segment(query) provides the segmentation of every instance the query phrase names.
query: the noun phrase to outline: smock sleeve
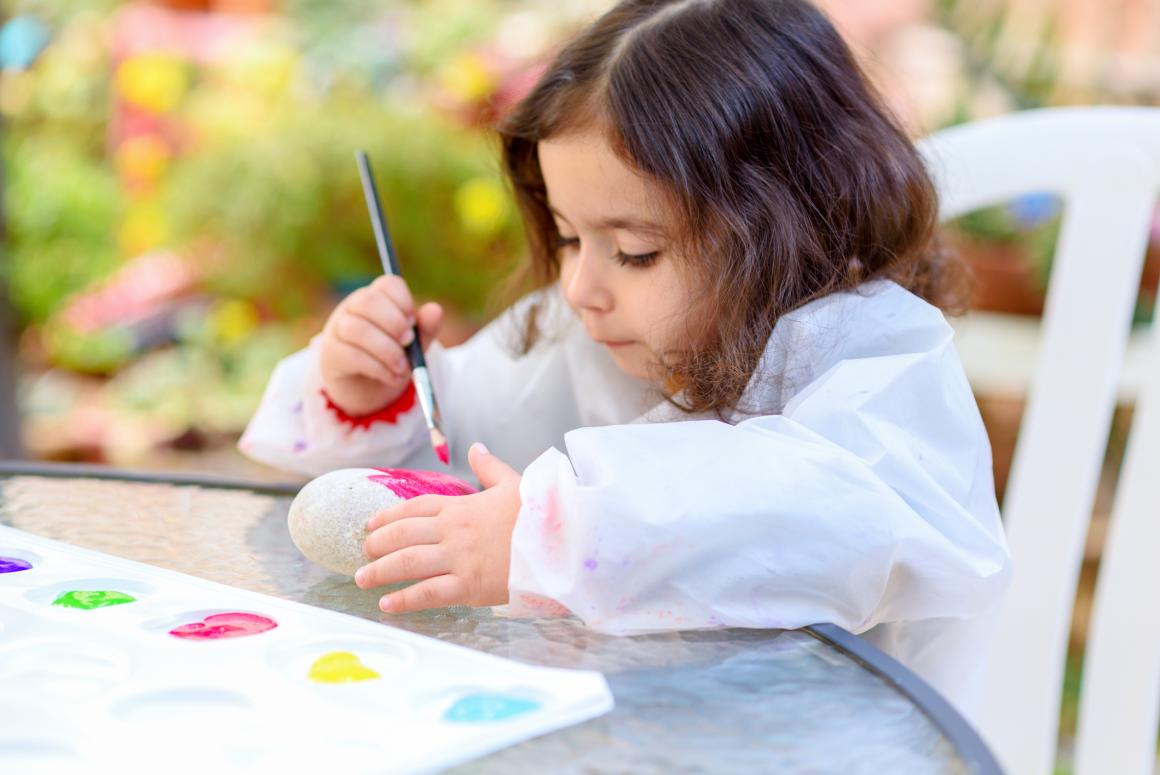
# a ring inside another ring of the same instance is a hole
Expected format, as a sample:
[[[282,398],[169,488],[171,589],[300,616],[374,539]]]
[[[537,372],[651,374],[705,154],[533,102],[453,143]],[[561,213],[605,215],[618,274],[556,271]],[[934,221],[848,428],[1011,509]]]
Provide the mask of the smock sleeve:
[[[710,420],[584,428],[566,434],[565,452],[552,448],[525,468],[520,488],[522,504],[513,535],[509,588],[514,614],[536,614],[556,606],[571,612],[591,627],[614,634],[708,627],[794,628],[828,621],[859,633],[882,622],[973,616],[993,607],[1009,579],[1008,557],[994,496],[988,441],[944,318],[930,307],[915,322],[892,320],[862,327],[866,334],[788,399],[782,412],[732,423]]]

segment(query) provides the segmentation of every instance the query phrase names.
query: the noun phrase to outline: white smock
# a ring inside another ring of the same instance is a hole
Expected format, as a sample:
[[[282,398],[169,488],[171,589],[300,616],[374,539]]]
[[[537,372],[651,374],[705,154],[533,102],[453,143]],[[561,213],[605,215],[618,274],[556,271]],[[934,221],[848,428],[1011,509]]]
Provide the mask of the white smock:
[[[511,541],[510,614],[529,615],[565,608],[593,629],[617,635],[699,627],[794,628],[826,621],[863,635],[926,679],[969,716],[977,701],[998,603],[1009,581],[1010,564],[994,492],[989,441],[952,340],[953,332],[940,311],[891,281],[878,281],[810,303],[780,319],[740,405],[763,412],[721,419],[685,415],[660,398],[652,386],[623,374],[564,304],[557,286],[542,292],[548,304],[547,335],[525,356],[512,350],[512,310],[459,347],[430,347],[428,358],[457,476],[472,478],[464,456],[477,440],[522,474],[520,511]],[[339,420],[322,395],[317,342],[280,362],[239,446],[248,456],[280,468],[315,476],[342,466],[438,468],[418,404],[392,422],[356,428]]]

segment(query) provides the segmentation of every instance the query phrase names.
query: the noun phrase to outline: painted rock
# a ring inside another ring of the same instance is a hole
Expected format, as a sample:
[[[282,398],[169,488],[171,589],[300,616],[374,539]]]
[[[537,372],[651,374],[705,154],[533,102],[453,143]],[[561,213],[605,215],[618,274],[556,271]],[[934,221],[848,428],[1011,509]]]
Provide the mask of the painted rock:
[[[351,576],[367,561],[361,547],[367,535],[365,523],[374,514],[404,500],[423,494],[462,495],[477,492],[472,486],[451,476],[436,472],[396,469],[352,468],[337,470],[323,475],[306,484],[292,502],[288,516],[288,525],[291,538],[305,557],[334,572]]]

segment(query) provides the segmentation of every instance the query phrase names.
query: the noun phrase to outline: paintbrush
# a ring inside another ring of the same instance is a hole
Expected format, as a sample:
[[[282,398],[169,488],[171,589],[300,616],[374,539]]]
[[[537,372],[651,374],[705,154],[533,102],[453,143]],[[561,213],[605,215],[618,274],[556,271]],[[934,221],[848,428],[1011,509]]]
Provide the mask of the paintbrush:
[[[429,430],[431,443],[436,454],[445,465],[449,465],[449,448],[446,438],[440,429],[440,414],[436,403],[432,384],[419,338],[419,329],[416,321],[411,342],[405,349],[411,368],[412,379]],[[397,256],[381,206],[369,159],[365,151],[359,151],[356,155],[365,198],[372,224],[377,246],[384,272],[389,275],[402,276]]]

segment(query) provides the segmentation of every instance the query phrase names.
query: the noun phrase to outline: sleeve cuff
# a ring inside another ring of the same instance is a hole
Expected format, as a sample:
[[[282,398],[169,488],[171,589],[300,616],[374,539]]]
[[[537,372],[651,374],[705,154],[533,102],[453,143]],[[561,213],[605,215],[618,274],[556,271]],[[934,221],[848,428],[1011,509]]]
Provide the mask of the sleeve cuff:
[[[324,389],[320,391],[328,409],[340,423],[356,428],[368,429],[373,425],[380,422],[391,424],[396,424],[401,416],[409,411],[415,406],[417,395],[415,387],[412,382],[403,393],[392,403],[370,414],[359,416],[350,416],[334,402]]]

